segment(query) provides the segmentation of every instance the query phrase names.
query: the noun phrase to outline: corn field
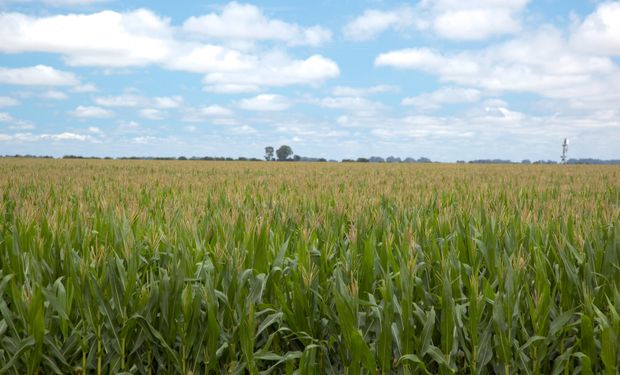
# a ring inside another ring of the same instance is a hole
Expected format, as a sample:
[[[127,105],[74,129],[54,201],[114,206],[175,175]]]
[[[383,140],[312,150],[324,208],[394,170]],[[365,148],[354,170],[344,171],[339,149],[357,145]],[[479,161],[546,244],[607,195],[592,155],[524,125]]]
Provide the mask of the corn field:
[[[0,374],[366,374],[618,374],[620,352],[620,168],[612,166],[403,165],[62,160],[0,159]]]

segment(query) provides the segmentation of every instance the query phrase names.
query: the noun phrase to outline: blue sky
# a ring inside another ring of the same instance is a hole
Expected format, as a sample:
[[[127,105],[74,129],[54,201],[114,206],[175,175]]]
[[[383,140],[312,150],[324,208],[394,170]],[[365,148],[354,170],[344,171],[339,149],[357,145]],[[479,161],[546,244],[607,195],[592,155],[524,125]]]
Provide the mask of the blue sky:
[[[60,0],[0,0],[0,154],[127,156],[263,156],[265,146],[288,144],[299,155],[340,159],[367,156],[428,157],[442,162],[483,158],[530,159],[559,159],[563,137],[571,138],[570,157],[620,158],[620,2],[548,0],[424,0],[416,2],[346,0],[233,2]]]

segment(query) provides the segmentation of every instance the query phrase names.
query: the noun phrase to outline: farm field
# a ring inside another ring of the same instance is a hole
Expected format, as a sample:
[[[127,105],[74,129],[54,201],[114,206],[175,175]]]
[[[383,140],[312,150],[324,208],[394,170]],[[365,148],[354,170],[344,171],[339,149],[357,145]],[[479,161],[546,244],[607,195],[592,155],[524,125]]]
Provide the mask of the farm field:
[[[151,374],[280,374],[450,374],[574,374],[619,373],[620,348],[620,166],[382,164],[0,159],[0,374],[97,374],[120,373]]]

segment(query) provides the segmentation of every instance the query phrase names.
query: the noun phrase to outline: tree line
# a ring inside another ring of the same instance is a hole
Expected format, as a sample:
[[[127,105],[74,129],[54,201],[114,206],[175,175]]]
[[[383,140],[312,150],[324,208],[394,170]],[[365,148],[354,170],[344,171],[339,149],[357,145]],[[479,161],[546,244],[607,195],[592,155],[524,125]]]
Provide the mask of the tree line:
[[[99,159],[110,160],[114,159],[121,160],[182,160],[225,161],[252,161],[257,162],[263,160],[255,157],[246,157],[240,156],[236,158],[230,157],[208,156],[196,156],[188,157],[182,156],[176,157],[150,156],[130,156],[112,157],[108,156],[102,157],[97,156],[65,155],[61,159]],[[269,161],[306,162],[337,162],[339,160],[304,156],[295,154],[290,146],[286,145],[282,145],[277,150],[271,146],[265,147],[265,151],[264,160]],[[378,156],[372,156],[370,157],[360,157],[356,159],[345,158],[339,161],[345,163],[437,163],[426,157],[421,157],[416,159],[411,157],[403,158],[391,156],[385,158]],[[521,161],[513,161],[505,159],[477,159],[468,161],[462,160],[457,160],[456,163],[460,164],[464,163],[475,164],[558,164],[558,162],[553,160],[544,160],[530,161],[528,158]],[[605,160],[593,158],[583,158],[577,159],[571,158],[566,161],[567,164],[620,165],[620,159]],[[37,158],[54,159],[55,157],[47,155],[16,154],[0,156],[6,158]]]

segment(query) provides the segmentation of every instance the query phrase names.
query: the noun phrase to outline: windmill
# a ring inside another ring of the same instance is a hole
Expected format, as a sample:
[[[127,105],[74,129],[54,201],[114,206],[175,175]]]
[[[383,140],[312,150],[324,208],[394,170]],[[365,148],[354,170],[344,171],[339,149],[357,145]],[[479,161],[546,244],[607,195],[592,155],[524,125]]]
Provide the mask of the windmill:
[[[563,151],[562,152],[561,159],[561,163],[564,164],[566,163],[566,156],[568,149],[569,143],[569,139],[565,137],[562,146]]]

